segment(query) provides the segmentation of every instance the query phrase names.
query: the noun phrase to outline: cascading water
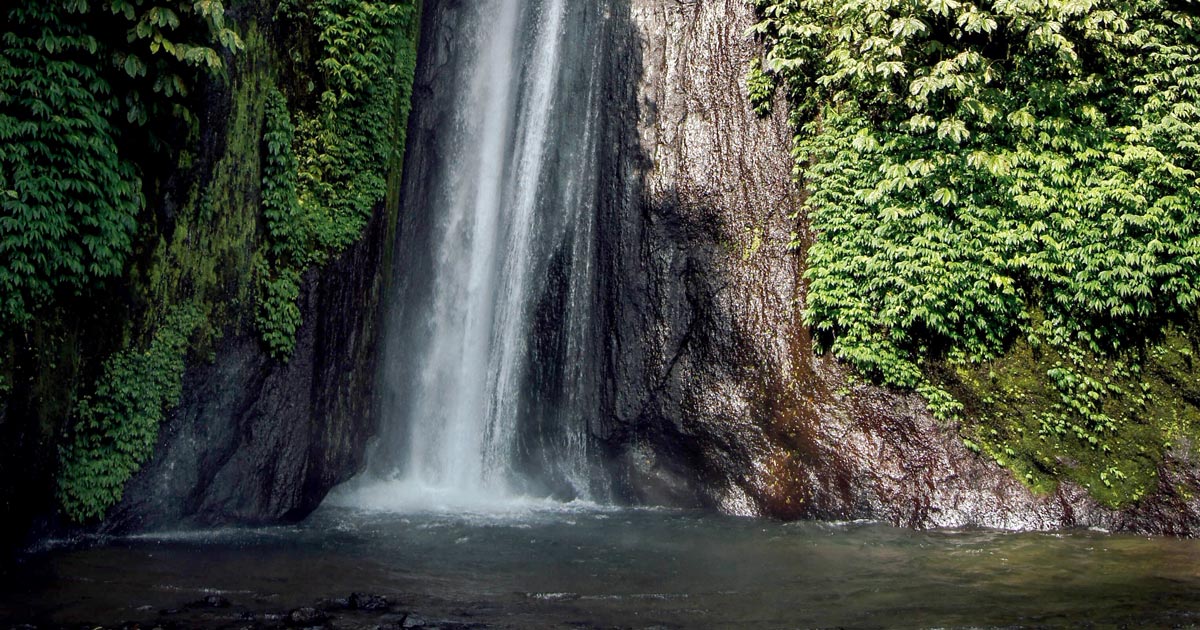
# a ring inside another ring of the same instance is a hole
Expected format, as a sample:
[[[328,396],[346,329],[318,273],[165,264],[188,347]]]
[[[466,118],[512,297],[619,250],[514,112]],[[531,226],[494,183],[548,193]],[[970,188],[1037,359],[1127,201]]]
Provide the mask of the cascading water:
[[[373,507],[473,506],[523,495],[589,498],[598,494],[587,424],[598,411],[598,342],[593,317],[595,296],[596,130],[603,4],[570,0],[437,1],[425,9],[425,38],[417,80],[399,239],[398,288],[390,314],[384,351],[382,425],[366,474],[341,493],[340,501]]]

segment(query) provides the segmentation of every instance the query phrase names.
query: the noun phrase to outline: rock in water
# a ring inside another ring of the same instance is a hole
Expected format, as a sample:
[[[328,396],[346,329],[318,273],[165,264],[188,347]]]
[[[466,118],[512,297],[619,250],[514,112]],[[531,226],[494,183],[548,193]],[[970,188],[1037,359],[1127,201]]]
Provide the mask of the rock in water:
[[[322,624],[328,620],[328,615],[321,611],[313,607],[303,607],[290,612],[287,617],[287,625],[295,627],[309,627]]]
[[[189,604],[188,607],[195,608],[227,608],[231,606],[231,602],[223,596],[212,594]]]
[[[388,609],[389,603],[387,599],[383,596],[356,592],[351,594],[347,600],[348,608],[353,609],[367,611],[382,611]]]

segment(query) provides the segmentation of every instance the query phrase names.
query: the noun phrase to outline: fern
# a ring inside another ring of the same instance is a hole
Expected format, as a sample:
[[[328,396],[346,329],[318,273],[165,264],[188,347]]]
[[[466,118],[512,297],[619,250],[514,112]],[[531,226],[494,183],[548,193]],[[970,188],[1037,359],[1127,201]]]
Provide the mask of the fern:
[[[143,350],[130,349],[118,353],[108,359],[93,394],[79,401],[73,439],[64,453],[58,488],[60,504],[68,516],[78,522],[102,518],[106,511],[122,499],[125,484],[153,452],[160,423],[167,409],[177,404],[182,392],[182,380],[190,337],[204,322],[204,315],[194,307],[184,306],[176,309],[158,329],[148,347]]]

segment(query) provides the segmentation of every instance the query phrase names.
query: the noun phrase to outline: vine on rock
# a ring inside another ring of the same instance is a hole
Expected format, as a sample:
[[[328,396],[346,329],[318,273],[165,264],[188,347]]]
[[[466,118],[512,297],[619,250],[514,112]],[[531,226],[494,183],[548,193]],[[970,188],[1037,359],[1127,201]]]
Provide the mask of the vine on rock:
[[[167,410],[177,404],[182,392],[182,380],[190,337],[205,321],[204,315],[194,307],[184,306],[175,310],[158,329],[150,343],[144,350],[130,349],[119,352],[108,359],[94,393],[81,399],[77,406],[77,421],[73,437],[63,454],[63,468],[59,478],[59,497],[61,506],[68,516],[78,522],[102,518],[108,509],[120,501],[126,483],[154,451],[160,422]]]
[[[224,6],[217,0],[153,2],[141,0],[19,2],[3,11],[7,23],[0,37],[0,219],[0,334],[25,325],[38,309],[51,307],[58,293],[84,294],[107,279],[122,276],[143,206],[142,181],[148,160],[145,148],[130,140],[140,135],[121,128],[132,122],[148,129],[168,119],[190,117],[183,100],[198,70],[217,74],[224,68],[217,49],[240,50],[242,40],[224,23]],[[159,138],[152,132],[144,134],[146,144],[155,145]]]
[[[396,2],[362,2],[355,0],[289,0],[280,5],[279,15],[315,31],[318,50],[313,77],[301,77],[317,90],[313,104],[290,113],[284,95],[277,91],[269,96],[265,133],[264,207],[269,235],[268,262],[259,271],[259,309],[257,324],[265,342],[275,357],[286,360],[292,351],[301,317],[297,301],[302,273],[311,266],[319,266],[357,240],[386,193],[388,172],[402,154],[416,60],[417,3],[411,0]]]
[[[1190,4],[1162,0],[755,0],[762,19],[754,28],[768,48],[760,67],[786,89],[792,106],[797,174],[811,194],[806,207],[816,239],[807,252],[807,321],[834,355],[885,384],[920,390],[940,418],[961,418],[964,402],[986,419],[994,404],[953,394],[983,369],[992,379],[1019,342],[1050,386],[1043,407],[967,440],[1033,479],[1070,469],[1082,483],[1108,488],[1132,475],[1111,472],[1116,452],[1133,449],[1120,436],[1151,420],[1130,401],[1130,390],[1148,385],[1139,370],[1149,349],[1175,331],[1192,331],[1200,306],[1200,36]],[[1143,457],[1139,482],[1105,496],[1114,504],[1138,498],[1153,475],[1154,457]],[[772,92],[752,67],[750,91],[756,108],[767,108]],[[951,374],[932,378],[932,368],[945,364]],[[1062,455],[1091,451],[1082,463]]]

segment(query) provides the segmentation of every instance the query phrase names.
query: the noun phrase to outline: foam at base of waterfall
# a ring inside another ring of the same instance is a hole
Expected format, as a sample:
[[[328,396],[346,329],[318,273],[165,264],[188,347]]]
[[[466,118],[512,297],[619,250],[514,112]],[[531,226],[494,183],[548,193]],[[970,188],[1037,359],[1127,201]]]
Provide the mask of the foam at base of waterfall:
[[[596,503],[578,499],[566,502],[547,497],[540,497],[455,487],[441,487],[410,479],[396,479],[360,478],[336,488],[325,501],[325,505],[366,511],[405,514],[418,514],[423,513],[494,517],[521,517],[536,513],[598,510],[611,509]]]

